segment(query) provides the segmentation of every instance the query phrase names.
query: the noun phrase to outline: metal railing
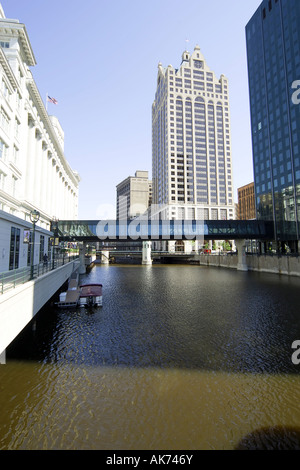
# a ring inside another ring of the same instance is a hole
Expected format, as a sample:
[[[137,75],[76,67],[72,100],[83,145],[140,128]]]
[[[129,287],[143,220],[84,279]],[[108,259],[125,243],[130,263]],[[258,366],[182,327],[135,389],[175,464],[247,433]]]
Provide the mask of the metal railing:
[[[31,280],[31,266],[26,267],[10,271],[0,273],[0,295],[3,294],[12,289]],[[74,261],[78,259],[78,255],[70,256],[62,255],[58,255],[53,259],[47,262],[42,262],[34,265],[33,270],[33,280],[68,263]]]

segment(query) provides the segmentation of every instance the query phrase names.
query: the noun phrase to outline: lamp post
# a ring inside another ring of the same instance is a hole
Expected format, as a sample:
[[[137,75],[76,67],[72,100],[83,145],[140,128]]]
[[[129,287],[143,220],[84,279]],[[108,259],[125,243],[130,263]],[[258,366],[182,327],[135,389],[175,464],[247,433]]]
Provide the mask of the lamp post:
[[[35,228],[36,224],[40,218],[40,214],[38,211],[34,210],[30,212],[30,219],[33,225],[32,248],[31,246],[31,272],[30,277],[31,281],[33,279],[34,263],[34,256],[35,238]]]
[[[52,268],[54,271],[55,267],[55,240],[58,235],[58,219],[55,218],[55,216],[52,220],[51,225],[51,230],[53,233],[53,244],[52,261]]]

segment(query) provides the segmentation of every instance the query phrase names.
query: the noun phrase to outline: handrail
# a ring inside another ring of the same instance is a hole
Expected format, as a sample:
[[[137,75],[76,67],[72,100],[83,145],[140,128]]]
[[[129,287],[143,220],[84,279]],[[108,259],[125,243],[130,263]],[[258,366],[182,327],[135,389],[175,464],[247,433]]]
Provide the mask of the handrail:
[[[31,269],[30,265],[25,267],[0,273],[0,295],[5,293],[14,288],[31,280]],[[79,259],[78,255],[67,257],[63,255],[59,255],[53,260],[46,262],[42,262],[34,265],[33,270],[33,280],[68,263]]]

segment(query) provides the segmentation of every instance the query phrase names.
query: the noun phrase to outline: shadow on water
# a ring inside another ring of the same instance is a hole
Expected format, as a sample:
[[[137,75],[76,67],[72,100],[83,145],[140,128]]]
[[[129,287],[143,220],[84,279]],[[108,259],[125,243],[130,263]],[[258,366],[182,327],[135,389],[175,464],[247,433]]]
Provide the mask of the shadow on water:
[[[84,277],[82,281],[102,282],[104,287],[103,307],[94,309],[59,310],[53,305],[46,305],[36,317],[36,328],[34,332],[30,323],[7,350],[7,360],[19,358],[49,363],[70,362],[80,365],[132,367],[181,368],[213,371],[263,373],[299,373],[299,367],[293,364],[291,358],[293,351],[291,347],[294,340],[300,339],[299,292],[300,280],[273,275],[252,273],[240,273],[228,270],[190,266],[158,266],[152,267],[130,266],[96,267]]]
[[[300,428],[289,428],[281,426],[275,426],[268,428],[263,428],[250,433],[247,436],[243,437],[235,448],[235,450],[300,450]]]

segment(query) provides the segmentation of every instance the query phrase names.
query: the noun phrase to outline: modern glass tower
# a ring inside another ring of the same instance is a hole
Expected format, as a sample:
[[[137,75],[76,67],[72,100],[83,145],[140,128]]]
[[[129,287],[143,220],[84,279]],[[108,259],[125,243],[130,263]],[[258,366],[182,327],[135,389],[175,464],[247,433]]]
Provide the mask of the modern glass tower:
[[[234,218],[234,210],[232,172],[228,81],[224,75],[217,78],[207,65],[199,46],[196,46],[192,54],[186,51],[182,55],[182,61],[180,67],[176,69],[172,66],[165,67],[159,62],[158,67],[157,88],[152,109],[152,160],[153,204],[164,207],[164,213],[161,212],[162,217],[168,219],[215,219],[228,220]]]
[[[274,220],[276,237],[276,242],[284,242],[294,250],[298,250],[300,211],[300,94],[298,90],[300,84],[300,38],[300,0],[264,0],[246,26],[246,33],[252,134],[254,175],[257,219]]]

